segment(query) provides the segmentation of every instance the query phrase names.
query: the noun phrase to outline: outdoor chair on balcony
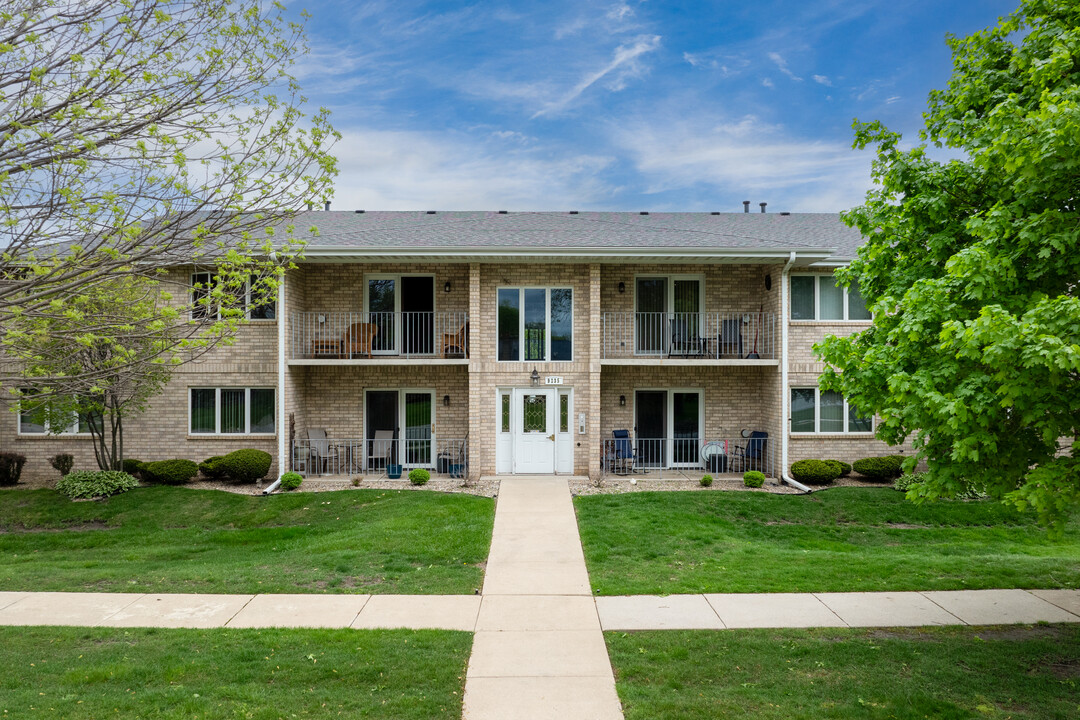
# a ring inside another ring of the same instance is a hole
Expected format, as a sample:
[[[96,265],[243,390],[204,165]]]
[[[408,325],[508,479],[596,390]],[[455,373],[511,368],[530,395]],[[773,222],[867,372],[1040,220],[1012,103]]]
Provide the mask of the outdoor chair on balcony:
[[[319,428],[309,428],[307,432],[308,436],[308,450],[307,467],[310,472],[312,467],[317,474],[329,474],[331,467],[337,467],[336,447],[332,446],[326,435],[325,429]]]
[[[718,349],[720,358],[743,358],[742,321],[737,318],[730,318],[721,320],[721,334],[718,340],[719,345]]]
[[[706,354],[705,341],[700,335],[700,319],[691,315],[682,315],[671,320],[671,341],[668,356],[675,355],[683,357],[701,357]]]
[[[621,475],[627,475],[634,471],[635,459],[634,445],[631,439],[629,429],[612,430],[612,439],[609,449],[608,465],[614,474]]]
[[[362,355],[371,359],[373,342],[379,327],[373,323],[358,322],[351,325],[344,334],[342,340],[343,354],[350,359]]]
[[[468,322],[461,325],[457,332],[453,333],[443,333],[441,355],[444,358],[456,357],[461,358],[468,358],[467,346],[468,328]]]
[[[749,434],[745,445],[735,445],[731,461],[738,464],[740,471],[755,470],[764,471],[768,469],[765,464],[767,445],[768,433],[764,431],[754,431]]]

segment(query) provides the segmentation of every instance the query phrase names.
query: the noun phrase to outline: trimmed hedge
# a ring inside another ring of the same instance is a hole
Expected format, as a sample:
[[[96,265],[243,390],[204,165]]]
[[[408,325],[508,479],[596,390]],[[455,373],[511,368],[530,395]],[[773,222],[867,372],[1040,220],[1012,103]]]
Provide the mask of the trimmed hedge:
[[[187,483],[198,474],[199,469],[197,464],[191,460],[180,459],[142,463],[140,470],[149,481],[170,485],[179,485]]]
[[[413,485],[421,486],[427,483],[430,479],[430,473],[428,470],[421,468],[414,468],[408,473],[408,478]]]
[[[269,472],[273,459],[271,455],[265,451],[254,449],[240,449],[227,454],[214,463],[214,468],[222,470],[223,476],[242,483],[253,483],[265,477]]]
[[[75,460],[71,454],[64,453],[60,453],[49,458],[50,465],[60,473],[61,477],[68,475],[71,471]]]
[[[23,467],[26,461],[26,457],[20,454],[12,452],[0,452],[0,486],[7,486],[16,485],[19,481]]]
[[[281,487],[286,490],[293,490],[299,487],[303,480],[303,476],[295,472],[288,472],[281,476]]]
[[[865,458],[853,463],[853,469],[869,481],[874,482],[888,482],[900,477],[902,473],[903,456],[897,455]]]
[[[765,479],[765,475],[759,471],[749,471],[743,474],[744,485],[745,487],[754,488],[760,488],[763,486]]]
[[[814,459],[804,459],[791,464],[790,471],[793,478],[801,483],[816,485],[828,485],[839,477],[842,469],[836,464],[831,464],[836,461],[826,461]]]
[[[714,480],[712,476],[708,474],[704,474],[700,480],[700,485],[704,487],[708,487],[712,485]]]
[[[72,499],[106,497],[125,492],[138,486],[138,481],[129,474],[119,471],[79,471],[70,473],[59,480],[56,486],[56,490]]]
[[[142,461],[135,459],[124,459],[122,462],[122,468],[124,472],[134,477],[138,478],[142,477],[142,467],[144,463]]]
[[[224,478],[226,473],[221,463],[223,456],[212,456],[198,465],[199,471],[206,477],[212,480],[219,480]]]
[[[836,460],[828,460],[827,462],[831,463],[835,463],[840,469],[840,477],[848,477],[852,470],[852,465],[842,461]]]

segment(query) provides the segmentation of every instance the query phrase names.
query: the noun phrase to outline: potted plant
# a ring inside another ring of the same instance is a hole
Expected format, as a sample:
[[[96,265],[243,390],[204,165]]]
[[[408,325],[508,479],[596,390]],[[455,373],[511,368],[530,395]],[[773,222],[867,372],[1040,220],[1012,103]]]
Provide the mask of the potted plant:
[[[393,479],[400,479],[402,475],[403,469],[402,464],[394,464],[392,463],[387,465],[387,474],[388,478]]]

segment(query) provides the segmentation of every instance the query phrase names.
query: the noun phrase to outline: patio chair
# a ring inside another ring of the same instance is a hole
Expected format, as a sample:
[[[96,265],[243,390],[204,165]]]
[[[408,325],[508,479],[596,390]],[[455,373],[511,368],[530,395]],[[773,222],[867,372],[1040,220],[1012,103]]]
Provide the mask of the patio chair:
[[[631,439],[629,430],[625,429],[612,430],[612,438],[610,465],[614,473],[618,475],[626,475],[634,471],[635,458],[634,445]]]
[[[700,335],[700,320],[693,314],[681,313],[671,320],[671,343],[669,349],[669,356],[676,355],[684,357],[700,357],[705,355],[705,342]]]
[[[371,441],[371,451],[369,455],[369,466],[375,468],[385,471],[388,466],[393,463],[394,449],[394,431],[390,430],[376,430]]]
[[[468,432],[455,449],[454,457],[452,458],[448,469],[451,478],[459,478],[463,479],[467,478],[468,468]]]
[[[743,354],[742,323],[740,319],[734,318],[729,318],[721,320],[721,334],[719,340],[719,357],[742,358]]]
[[[466,358],[468,357],[467,341],[468,331],[468,322],[461,325],[457,332],[453,333],[443,333],[441,355],[444,359],[452,356]]]
[[[764,431],[752,431],[748,437],[745,445],[735,445],[732,457],[734,463],[738,461],[741,471],[752,470],[765,470],[764,461],[766,454],[768,433]]]
[[[329,474],[331,465],[336,466],[336,449],[327,438],[325,429],[319,428],[309,428],[307,432],[308,438],[308,467],[313,467],[318,474]]]
[[[342,338],[342,352],[346,357],[351,358],[361,355],[371,358],[373,342],[379,327],[373,323],[358,322],[353,324],[347,329]]]

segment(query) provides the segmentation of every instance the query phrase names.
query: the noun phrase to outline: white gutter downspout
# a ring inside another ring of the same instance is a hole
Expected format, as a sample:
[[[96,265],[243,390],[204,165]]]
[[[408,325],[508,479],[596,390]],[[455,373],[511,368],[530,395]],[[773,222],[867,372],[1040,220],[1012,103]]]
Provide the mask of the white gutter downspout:
[[[263,494],[267,495],[274,491],[280,484],[281,475],[288,471],[287,460],[289,455],[287,418],[285,398],[286,360],[286,286],[287,272],[283,277],[278,289],[277,352],[278,375],[277,382],[277,396],[278,418],[277,426],[278,446],[278,466],[279,472],[278,479],[264,490]]]
[[[788,331],[790,311],[788,300],[789,282],[789,272],[796,259],[796,253],[792,251],[782,271],[781,282],[781,296],[780,300],[782,321],[781,336],[781,458],[780,480],[806,493],[812,492],[811,488],[791,478],[787,473],[789,453],[789,404],[790,400],[789,381],[789,336]]]

